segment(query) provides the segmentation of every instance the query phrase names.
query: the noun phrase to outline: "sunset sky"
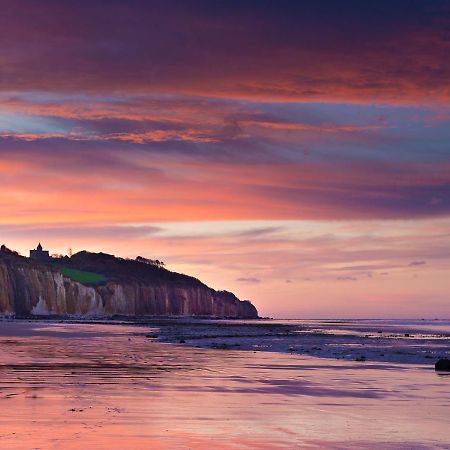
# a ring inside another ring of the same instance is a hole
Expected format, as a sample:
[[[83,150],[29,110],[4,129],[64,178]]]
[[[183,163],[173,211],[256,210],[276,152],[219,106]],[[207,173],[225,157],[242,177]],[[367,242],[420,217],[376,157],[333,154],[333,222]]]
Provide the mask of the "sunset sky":
[[[40,241],[52,252],[63,253],[85,249],[132,257],[140,255],[164,260],[169,269],[194,275],[214,288],[232,290],[241,299],[251,299],[264,317],[450,317],[450,1],[240,1],[0,0],[0,242],[25,254]]]

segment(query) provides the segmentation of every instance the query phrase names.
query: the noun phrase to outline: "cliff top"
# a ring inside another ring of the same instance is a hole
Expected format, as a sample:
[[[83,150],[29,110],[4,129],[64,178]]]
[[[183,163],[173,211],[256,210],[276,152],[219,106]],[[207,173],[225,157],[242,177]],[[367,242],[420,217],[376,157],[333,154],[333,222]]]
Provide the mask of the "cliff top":
[[[19,261],[19,260],[23,262],[27,260],[28,259],[22,256],[17,252],[10,249],[4,245],[1,245],[0,250],[0,259],[6,260]]]
[[[52,270],[58,270],[68,277],[83,284],[100,284],[108,281],[149,283],[156,284],[169,283],[175,286],[184,287],[208,287],[196,278],[167,270],[162,262],[145,258],[139,256],[135,259],[128,259],[101,252],[97,253],[85,251],[81,251],[71,256],[52,258],[48,261],[38,261],[23,256],[3,245],[0,248],[0,260],[9,264],[41,267],[45,266]],[[223,291],[224,295],[230,296],[229,292]]]
[[[61,259],[61,266],[83,271],[97,273],[102,275],[108,279],[112,279],[120,281],[129,281],[130,279],[143,282],[164,282],[173,283],[179,285],[191,285],[206,286],[195,278],[190,276],[170,271],[163,267],[159,261],[155,261],[140,257],[133,259],[127,259],[104,253],[94,253],[85,251],[81,251],[68,258]]]

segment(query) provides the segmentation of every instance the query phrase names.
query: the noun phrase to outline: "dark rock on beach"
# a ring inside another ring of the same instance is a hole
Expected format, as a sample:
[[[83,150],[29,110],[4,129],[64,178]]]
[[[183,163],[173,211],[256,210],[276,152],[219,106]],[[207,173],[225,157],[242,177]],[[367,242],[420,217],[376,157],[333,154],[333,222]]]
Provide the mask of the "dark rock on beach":
[[[435,370],[438,371],[443,371],[450,372],[450,359],[446,358],[440,358],[435,364]]]

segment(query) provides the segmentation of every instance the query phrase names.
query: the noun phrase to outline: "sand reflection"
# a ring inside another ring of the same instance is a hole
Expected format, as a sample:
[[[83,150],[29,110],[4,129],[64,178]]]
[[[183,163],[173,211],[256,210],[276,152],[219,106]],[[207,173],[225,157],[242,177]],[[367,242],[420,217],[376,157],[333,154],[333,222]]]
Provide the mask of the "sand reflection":
[[[155,448],[244,449],[309,448],[429,448],[444,445],[450,437],[447,421],[450,412],[449,377],[438,377],[431,371],[411,366],[372,364],[364,366],[348,362],[272,353],[197,349],[152,341],[145,337],[146,330],[131,326],[25,323],[0,323],[0,400],[2,408],[0,427],[1,449],[37,448],[144,449]]]

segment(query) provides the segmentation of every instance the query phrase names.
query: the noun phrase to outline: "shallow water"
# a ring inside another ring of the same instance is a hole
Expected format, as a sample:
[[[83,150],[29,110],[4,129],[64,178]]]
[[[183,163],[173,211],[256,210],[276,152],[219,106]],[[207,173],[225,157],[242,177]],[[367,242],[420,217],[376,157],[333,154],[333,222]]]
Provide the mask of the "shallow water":
[[[2,410],[0,421],[0,449],[58,448],[125,449],[232,449],[331,448],[398,449],[450,448],[450,376],[440,375],[425,366],[388,363],[364,363],[280,353],[205,349],[159,342],[145,337],[149,330],[134,326],[0,322],[0,399]]]
[[[190,345],[203,348],[220,347],[238,348],[242,350],[259,350],[301,354],[327,358],[417,364],[422,364],[432,367],[439,358],[450,357],[450,322],[442,320],[427,321],[421,320],[292,320],[230,321],[192,321],[181,320],[174,322],[159,323],[158,339],[170,342],[184,341]]]

